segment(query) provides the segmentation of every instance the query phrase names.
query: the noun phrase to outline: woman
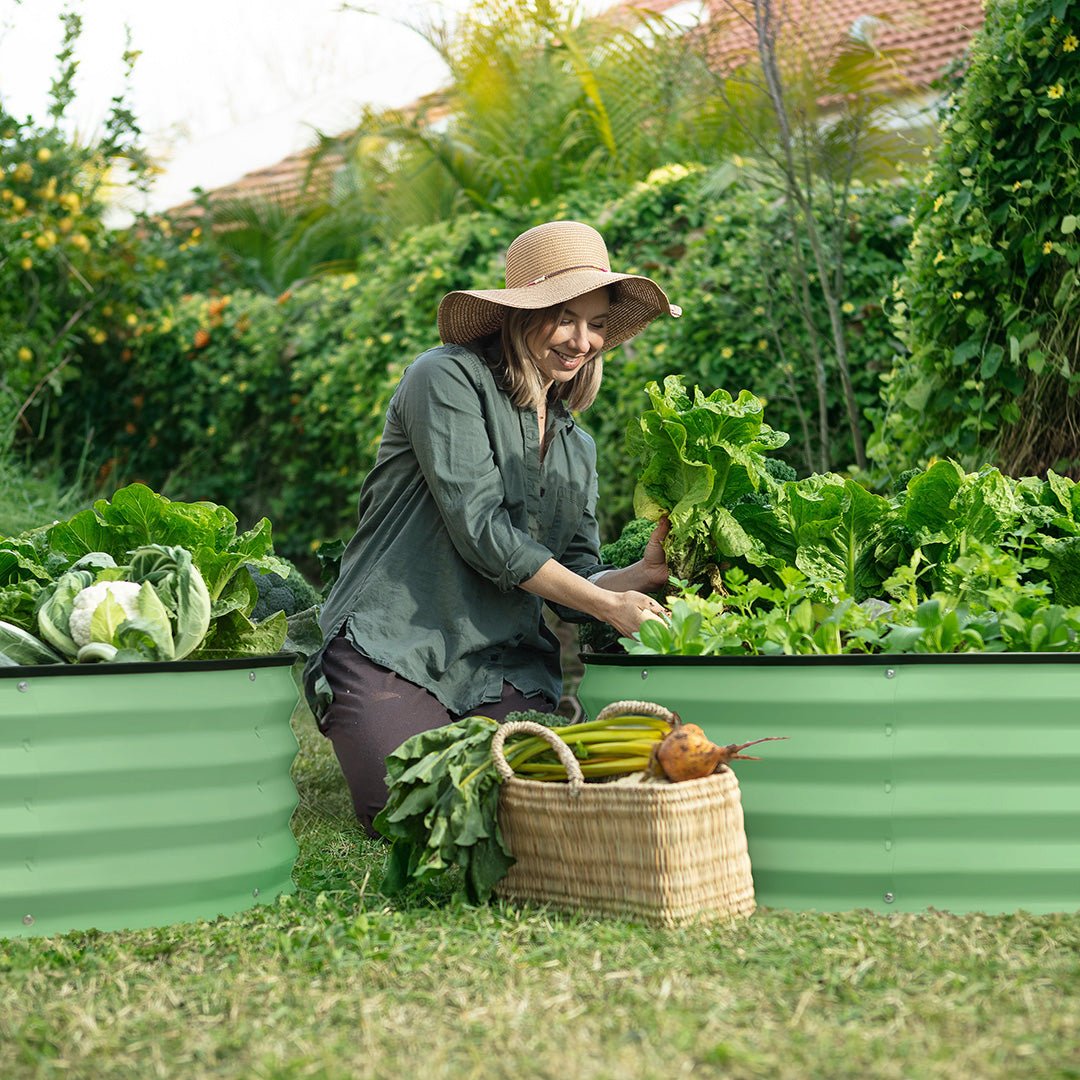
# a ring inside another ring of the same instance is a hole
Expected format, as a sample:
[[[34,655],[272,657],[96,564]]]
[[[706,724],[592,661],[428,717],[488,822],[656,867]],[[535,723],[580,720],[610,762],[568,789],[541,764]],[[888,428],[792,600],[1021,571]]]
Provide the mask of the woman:
[[[501,720],[510,710],[554,711],[561,693],[559,642],[542,621],[543,600],[562,613],[593,616],[630,636],[647,619],[661,617],[662,607],[647,593],[663,588],[669,577],[662,546],[668,524],[659,524],[640,563],[619,570],[603,567],[598,558],[596,447],[570,415],[591,405],[600,386],[603,351],[631,338],[659,315],[680,313],[651,279],[612,273],[601,234],[583,223],[562,221],[541,225],[518,236],[506,253],[506,289],[448,293],[440,304],[437,321],[443,345],[422,355],[407,368],[389,405],[377,460],[361,490],[358,527],[344,554],[340,575],[320,614],[325,646],[307,665],[304,685],[321,729],[331,740],[352,794],[356,814],[367,830],[386,800],[385,757],[409,737],[475,711]]]

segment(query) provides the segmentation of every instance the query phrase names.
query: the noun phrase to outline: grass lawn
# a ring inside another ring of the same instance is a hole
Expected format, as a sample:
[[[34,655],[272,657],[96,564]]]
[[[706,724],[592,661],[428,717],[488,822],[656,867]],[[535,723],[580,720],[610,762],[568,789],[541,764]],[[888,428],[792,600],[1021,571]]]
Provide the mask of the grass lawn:
[[[823,914],[761,910],[748,920],[688,931],[659,931],[627,923],[502,906],[470,908],[446,893],[427,892],[390,904],[377,891],[385,850],[358,832],[330,746],[299,711],[293,722],[301,745],[294,771],[301,799],[293,824],[300,845],[295,894],[234,917],[136,932],[86,932],[45,939],[0,940],[0,1078],[294,1077],[536,1077],[571,1080],[581,1077],[1080,1077],[1080,917]]]
[[[748,920],[687,931],[657,931],[632,924],[501,905],[471,909],[445,891],[420,892],[390,904],[377,891],[386,850],[359,832],[331,748],[299,709],[293,722],[301,748],[293,769],[301,800],[292,824],[300,846],[295,894],[233,917],[150,930],[0,941],[0,1080],[59,1077],[110,1080],[162,1077],[312,1078],[579,1078],[768,1077],[1080,1078],[1080,917],[823,914],[761,910]],[[79,509],[78,498],[0,468],[0,534],[36,525]]]

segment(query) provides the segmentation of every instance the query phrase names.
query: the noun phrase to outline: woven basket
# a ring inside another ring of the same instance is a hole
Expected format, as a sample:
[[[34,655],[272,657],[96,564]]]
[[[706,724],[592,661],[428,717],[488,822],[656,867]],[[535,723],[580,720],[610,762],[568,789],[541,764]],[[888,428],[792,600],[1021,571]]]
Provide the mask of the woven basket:
[[[676,783],[586,783],[572,750],[550,729],[527,721],[502,724],[493,738],[492,755],[503,782],[500,793],[498,819],[503,838],[516,861],[494,890],[503,899],[546,903],[559,908],[620,916],[664,927],[749,915],[756,905],[737,777],[729,768],[704,778]],[[539,735],[551,743],[568,772],[569,783],[533,781],[513,775],[502,752],[505,739],[518,731]],[[651,702],[618,702],[605,708],[596,719],[646,713],[678,722],[672,713]]]

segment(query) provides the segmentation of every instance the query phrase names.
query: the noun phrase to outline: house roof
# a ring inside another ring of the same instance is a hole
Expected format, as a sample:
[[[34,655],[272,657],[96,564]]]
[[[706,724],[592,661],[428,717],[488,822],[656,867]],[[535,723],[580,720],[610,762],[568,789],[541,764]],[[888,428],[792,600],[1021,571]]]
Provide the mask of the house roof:
[[[826,63],[847,43],[862,38],[895,58],[898,71],[892,90],[900,92],[927,91],[951,62],[960,58],[984,18],[982,0],[884,0],[877,6],[868,6],[865,0],[775,0],[776,18],[781,42],[786,35],[795,39],[815,62]],[[756,35],[752,23],[752,4],[747,0],[711,0],[710,57],[717,70],[731,69],[751,58],[756,51]]]
[[[825,59],[837,50],[844,40],[860,33],[869,34],[876,48],[897,54],[900,73],[897,80],[907,91],[928,89],[951,62],[960,58],[983,19],[982,0],[881,0],[880,6],[867,12],[866,0],[777,0],[777,12],[813,55]],[[267,198],[287,202],[327,184],[344,159],[339,152],[328,152],[309,176],[312,149],[305,149],[207,193],[214,201]],[[707,8],[712,62],[719,70],[730,69],[753,56],[755,33],[743,17],[752,9],[749,0],[640,0],[622,0],[612,10],[615,14],[636,9],[658,14],[675,15],[675,10],[694,6]],[[419,99],[401,110],[407,114],[425,110],[429,116],[446,112],[440,92]],[[174,217],[198,217],[202,210],[191,200],[168,212]]]

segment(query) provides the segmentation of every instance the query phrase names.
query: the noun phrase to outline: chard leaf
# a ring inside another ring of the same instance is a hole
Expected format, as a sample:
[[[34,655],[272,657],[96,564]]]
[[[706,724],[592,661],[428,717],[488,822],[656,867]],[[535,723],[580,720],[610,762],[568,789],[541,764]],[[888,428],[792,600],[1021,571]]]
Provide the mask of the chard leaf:
[[[1071,536],[1063,538],[1046,538],[1043,542],[1043,549],[1049,561],[1046,572],[1053,586],[1055,602],[1061,605],[1070,606],[1080,605],[1080,537]]]
[[[860,599],[857,580],[860,561],[875,537],[875,528],[891,511],[888,500],[869,492],[853,480],[848,479],[837,483],[829,481],[811,484],[804,480],[790,485],[789,495],[796,545],[795,565],[811,578],[836,583],[846,595]]]
[[[257,624],[238,611],[234,610],[215,620],[202,643],[191,654],[192,658],[211,659],[259,655],[270,655],[280,652],[286,637],[288,626],[287,617],[280,611]],[[181,655],[177,648],[177,659]]]
[[[921,539],[939,535],[946,524],[951,525],[957,514],[952,502],[964,480],[964,473],[953,461],[938,461],[923,473],[912,478],[908,485],[906,498],[903,504],[902,515],[905,522]]]

